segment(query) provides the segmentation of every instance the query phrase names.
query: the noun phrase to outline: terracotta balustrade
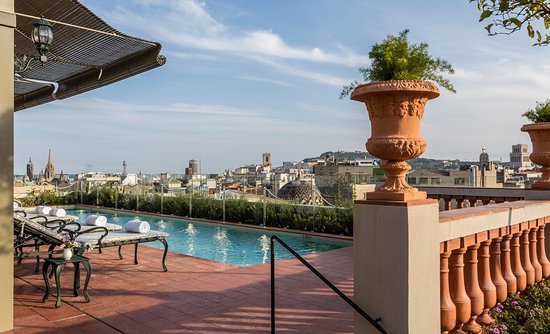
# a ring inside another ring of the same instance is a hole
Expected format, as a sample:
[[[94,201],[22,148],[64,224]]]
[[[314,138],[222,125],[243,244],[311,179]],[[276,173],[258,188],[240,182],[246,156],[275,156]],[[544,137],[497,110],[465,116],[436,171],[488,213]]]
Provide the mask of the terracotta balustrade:
[[[454,328],[448,333],[453,334],[466,333],[462,329],[463,325],[470,319],[471,311],[471,301],[466,291],[464,277],[464,255],[466,252],[466,248],[458,248],[460,249],[453,250],[450,257],[449,263],[450,275],[449,273],[450,293],[451,299],[455,306],[456,310],[456,323]]]
[[[543,276],[542,273],[542,266],[538,260],[537,247],[538,240],[537,237],[537,232],[540,227],[535,227],[530,229],[529,236],[529,252],[531,261],[531,265],[533,266],[535,274],[535,282],[540,282]]]
[[[482,325],[490,325],[493,321],[487,312],[496,305],[497,298],[496,291],[496,287],[491,279],[490,256],[490,250],[491,240],[482,241],[478,252],[479,266],[478,270],[479,274],[479,284],[484,297],[483,314],[477,318],[477,322]]]
[[[531,260],[530,253],[530,248],[529,244],[530,244],[529,236],[530,230],[528,229],[522,232],[520,239],[520,246],[521,264],[526,274],[526,279],[527,285],[532,285],[535,281],[535,270]]]
[[[456,308],[451,298],[449,286],[449,258],[452,252],[448,251],[445,251],[440,254],[440,289],[441,329],[442,333],[447,333],[455,327],[456,321]]]
[[[538,239],[537,248],[537,253],[539,261],[542,267],[542,271],[543,277],[547,277],[550,276],[550,262],[547,257],[545,249],[545,225],[541,225],[537,233],[537,241]]]
[[[525,290],[527,286],[550,276],[550,262],[546,255],[544,230],[546,224],[550,223],[550,208],[545,211],[549,215],[517,223],[510,223],[512,209],[526,207],[522,202],[515,204],[491,205],[484,207],[472,207],[461,213],[457,210],[448,214],[440,213],[440,224],[458,221],[464,224],[470,224],[477,219],[480,221],[480,229],[491,221],[490,217],[499,215],[498,220],[502,222],[499,227],[440,242],[440,281],[441,332],[450,334],[461,333],[479,333],[481,329],[480,325],[488,325],[493,322],[488,311],[495,306],[497,302],[504,302],[510,294]]]
[[[527,275],[523,267],[522,267],[520,251],[520,237],[522,234],[521,230],[519,233],[514,233],[512,237],[510,245],[511,245],[511,254],[512,272],[516,278],[516,282],[517,290],[521,292],[526,288],[527,284]]]
[[[512,270],[511,251],[511,240],[513,236],[510,234],[504,236],[501,245],[501,250],[502,254],[501,259],[503,277],[507,285],[507,290],[508,294],[512,294],[517,292],[517,280]]]
[[[468,247],[465,258],[465,264],[464,271],[466,291],[470,299],[471,311],[470,318],[467,323],[463,325],[463,330],[470,333],[481,333],[481,326],[476,322],[477,317],[483,313],[484,295],[479,285],[478,278],[478,258],[477,254],[480,246],[479,243],[473,245]]]
[[[429,198],[438,200],[442,202],[444,211],[453,209],[453,202],[455,203],[456,209],[461,209],[467,207],[472,207],[480,205],[488,205],[492,203],[502,203],[522,200],[525,198],[524,193],[525,189],[497,188],[483,188],[461,187],[446,187],[424,186],[420,186],[419,189],[426,192],[428,197]]]
[[[499,237],[492,240],[490,247],[490,276],[495,287],[496,299],[498,302],[502,302],[506,300],[508,294],[507,287],[507,283],[503,276],[502,271],[502,264],[503,260],[501,254],[501,245],[503,238]]]

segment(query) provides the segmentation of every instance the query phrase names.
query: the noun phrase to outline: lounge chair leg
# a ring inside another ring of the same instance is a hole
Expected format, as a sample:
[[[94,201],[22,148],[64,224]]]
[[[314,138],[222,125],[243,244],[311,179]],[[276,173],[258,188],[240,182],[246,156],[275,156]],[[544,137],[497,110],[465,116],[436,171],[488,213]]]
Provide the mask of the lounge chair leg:
[[[48,277],[47,272],[49,265],[48,261],[47,263],[46,261],[43,266],[43,276],[46,287],[45,295],[44,296],[42,300],[43,303],[45,303],[48,299],[50,292],[50,286]]]
[[[137,265],[138,263],[138,243],[135,244],[134,257],[134,264]]]
[[[168,248],[168,244],[166,240],[164,239],[159,239],[159,241],[163,243],[164,247],[165,247],[163,256],[162,260],[162,264],[164,272],[167,272],[168,270],[166,266],[165,261],[167,254]]]
[[[124,259],[123,258],[122,253],[122,246],[121,244],[118,248],[118,255],[120,260]]]

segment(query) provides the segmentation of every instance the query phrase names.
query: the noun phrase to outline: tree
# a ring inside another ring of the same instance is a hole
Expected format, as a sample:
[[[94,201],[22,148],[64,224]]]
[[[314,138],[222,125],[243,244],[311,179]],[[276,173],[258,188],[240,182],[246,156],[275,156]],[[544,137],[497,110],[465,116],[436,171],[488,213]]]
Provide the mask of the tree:
[[[380,43],[374,44],[369,53],[369,59],[371,59],[371,66],[367,68],[363,67],[359,68],[359,71],[363,76],[364,81],[369,82],[392,80],[430,80],[434,81],[451,92],[455,92],[454,88],[450,81],[444,78],[440,73],[446,73],[453,74],[454,70],[448,62],[439,58],[433,58],[428,52],[428,43],[413,44],[409,42],[407,37],[409,30],[405,29],[396,36],[390,35]],[[340,95],[340,99],[350,95],[359,84],[356,80],[348,85],[344,86]]]
[[[528,36],[538,41],[532,45],[541,46],[550,45],[550,36],[547,32],[550,28],[550,3],[546,0],[470,0],[470,2],[476,2],[479,10],[481,12],[479,21],[481,22],[490,19],[491,23],[487,24],[485,28],[490,36],[502,34],[509,35],[525,28]]]

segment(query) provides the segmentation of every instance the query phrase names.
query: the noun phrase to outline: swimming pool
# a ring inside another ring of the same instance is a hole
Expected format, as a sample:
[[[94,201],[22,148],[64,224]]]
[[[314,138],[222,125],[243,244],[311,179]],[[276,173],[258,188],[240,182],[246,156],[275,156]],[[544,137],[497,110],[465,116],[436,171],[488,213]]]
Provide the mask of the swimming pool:
[[[100,214],[106,216],[109,223],[117,224],[123,226],[130,220],[137,216],[150,223],[151,229],[169,232],[168,242],[170,251],[210,260],[238,266],[249,266],[269,262],[270,252],[269,248],[271,235],[275,234],[283,240],[301,255],[312,254],[352,246],[352,241],[303,235],[274,231],[266,231],[257,229],[210,223],[172,219],[102,210],[88,210],[76,209],[67,210],[67,214],[77,216],[79,222],[84,223],[86,217],[92,214]],[[276,246],[276,260],[294,257],[287,250]],[[163,249],[162,245],[158,242],[150,242],[147,246]]]

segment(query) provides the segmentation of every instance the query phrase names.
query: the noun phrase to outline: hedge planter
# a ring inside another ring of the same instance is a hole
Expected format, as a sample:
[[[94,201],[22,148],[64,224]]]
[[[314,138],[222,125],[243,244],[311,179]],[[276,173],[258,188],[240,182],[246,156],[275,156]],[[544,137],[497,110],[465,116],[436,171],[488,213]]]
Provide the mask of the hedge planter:
[[[374,192],[367,193],[367,200],[406,201],[426,199],[426,192],[420,192],[406,182],[406,174],[411,168],[406,161],[420,156],[426,150],[426,144],[420,133],[420,126],[426,102],[439,96],[439,90],[432,82],[401,80],[390,80],[359,85],[351,94],[351,99],[365,103],[371,123],[371,135],[366,144],[368,152],[385,161],[381,166],[386,175],[386,182],[381,186],[376,188]]]
[[[524,125],[520,130],[528,133],[531,139],[533,150],[530,156],[531,161],[541,166],[542,175],[541,179],[535,182],[532,186],[533,189],[544,190],[550,190],[550,122]]]

